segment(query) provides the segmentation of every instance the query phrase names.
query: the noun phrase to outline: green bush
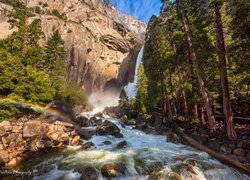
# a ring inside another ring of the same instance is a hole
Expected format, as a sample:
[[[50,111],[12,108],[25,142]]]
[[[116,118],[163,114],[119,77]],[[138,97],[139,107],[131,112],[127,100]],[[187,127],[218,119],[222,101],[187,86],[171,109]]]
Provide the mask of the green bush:
[[[77,87],[77,85],[75,81],[72,81],[63,86],[63,87],[59,93],[58,97],[61,99],[64,99],[69,105],[71,107],[78,105],[83,105],[84,107],[87,103],[87,97],[85,91],[82,89]]]
[[[0,121],[7,120],[8,120],[13,117],[19,113],[20,113],[19,109],[14,104],[7,100],[4,100],[0,99]]]

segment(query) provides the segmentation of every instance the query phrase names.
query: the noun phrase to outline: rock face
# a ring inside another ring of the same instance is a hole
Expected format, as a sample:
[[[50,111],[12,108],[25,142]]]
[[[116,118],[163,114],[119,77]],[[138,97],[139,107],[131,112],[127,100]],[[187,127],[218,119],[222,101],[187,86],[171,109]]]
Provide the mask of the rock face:
[[[136,58],[139,50],[134,50],[136,45],[142,44],[146,28],[146,25],[142,22],[130,16],[122,14],[111,5],[109,5],[101,0],[73,0],[61,1],[47,0],[45,4],[44,2],[39,0],[26,0],[27,6],[31,8],[34,16],[30,17],[30,21],[36,18],[40,18],[42,22],[42,29],[47,39],[52,34],[54,29],[58,29],[64,39],[67,52],[67,72],[70,79],[76,79],[79,86],[85,88],[88,93],[102,91],[108,81],[116,81],[118,85],[129,80],[123,75],[126,75],[126,68],[130,67],[134,72]],[[4,38],[13,32],[9,27],[5,14],[7,9],[11,8],[0,3],[0,38]],[[126,65],[120,66],[126,58]],[[134,52],[135,56],[131,56],[131,52]],[[121,79],[119,73],[122,73]],[[45,40],[40,43],[44,44]]]
[[[82,139],[78,136],[70,125],[57,121],[55,123],[51,124],[45,122],[37,119],[38,120],[20,121],[11,122],[7,121],[0,122],[0,162],[2,162],[8,166],[14,166],[18,164],[25,154],[46,148],[60,147],[64,147],[66,145],[70,144],[76,146],[80,144]]]

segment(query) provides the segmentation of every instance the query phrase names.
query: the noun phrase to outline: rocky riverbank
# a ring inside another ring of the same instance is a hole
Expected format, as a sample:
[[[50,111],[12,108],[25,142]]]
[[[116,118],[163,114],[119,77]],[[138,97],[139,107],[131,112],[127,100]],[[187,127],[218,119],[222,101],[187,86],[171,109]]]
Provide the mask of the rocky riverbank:
[[[43,121],[39,119],[28,120],[27,118],[23,118],[17,121],[4,121],[0,123],[0,160],[1,164],[9,167],[13,167],[17,165],[24,158],[30,153],[40,150],[50,148],[62,148],[68,145],[76,146],[81,143],[81,139],[74,130],[74,127],[70,124],[65,123],[57,121],[51,124]]]
[[[250,126],[245,124],[246,125],[242,125],[236,124],[236,131],[238,135],[238,140],[236,141],[228,140],[224,134],[222,129],[224,124],[217,122],[217,130],[214,132],[210,132],[208,126],[204,125],[198,125],[192,124],[185,122],[184,118],[176,118],[174,121],[170,122],[163,123],[163,116],[159,113],[146,114],[142,115],[135,113],[137,112],[132,112],[121,118],[121,123],[125,125],[133,125],[137,129],[141,130],[147,133],[157,134],[161,134],[166,135],[166,140],[177,144],[181,143],[186,144],[186,142],[179,136],[175,133],[175,129],[176,125],[180,126],[185,133],[201,144],[215,151],[216,152],[221,153],[230,157],[233,159],[245,164],[250,165]]]

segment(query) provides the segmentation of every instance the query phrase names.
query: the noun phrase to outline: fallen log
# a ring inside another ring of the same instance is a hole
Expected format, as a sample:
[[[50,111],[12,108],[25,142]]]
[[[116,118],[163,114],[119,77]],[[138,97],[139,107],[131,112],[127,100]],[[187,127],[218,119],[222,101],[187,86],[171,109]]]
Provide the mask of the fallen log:
[[[178,125],[176,125],[174,129],[174,131],[191,145],[207,153],[211,156],[226,164],[227,164],[241,171],[242,172],[247,174],[250,175],[250,166],[245,165],[223,154],[216,152],[205,146],[196,141],[184,133]]]

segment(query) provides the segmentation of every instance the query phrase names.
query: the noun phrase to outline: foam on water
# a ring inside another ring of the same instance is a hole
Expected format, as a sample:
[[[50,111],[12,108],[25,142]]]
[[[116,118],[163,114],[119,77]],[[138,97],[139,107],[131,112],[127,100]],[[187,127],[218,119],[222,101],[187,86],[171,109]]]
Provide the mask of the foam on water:
[[[228,167],[213,159],[207,154],[185,145],[178,145],[167,142],[165,137],[160,135],[152,135],[136,130],[131,129],[131,127],[122,128],[118,123],[118,119],[108,119],[110,120],[118,125],[125,139],[115,138],[111,136],[93,136],[93,138],[89,140],[95,144],[96,149],[92,150],[82,150],[78,148],[74,148],[70,147],[62,152],[47,159],[40,160],[43,161],[35,165],[33,171],[37,171],[34,175],[34,179],[79,179],[81,171],[86,167],[90,166],[100,170],[101,166],[107,163],[121,163],[125,165],[127,170],[126,175],[115,179],[124,180],[146,180],[153,171],[158,169],[157,173],[164,179],[168,179],[174,176],[178,176],[186,180],[192,179],[203,180],[207,179],[216,180],[227,180],[242,179],[246,180],[250,179],[249,177],[240,173],[234,169]],[[117,149],[116,146],[119,142],[125,140],[126,140],[128,144],[125,148]],[[110,145],[104,145],[103,142],[108,140],[113,143]],[[101,176],[101,174],[99,170],[99,179],[106,179]]]

